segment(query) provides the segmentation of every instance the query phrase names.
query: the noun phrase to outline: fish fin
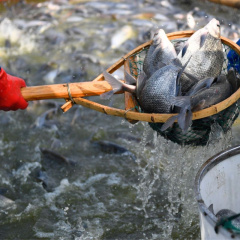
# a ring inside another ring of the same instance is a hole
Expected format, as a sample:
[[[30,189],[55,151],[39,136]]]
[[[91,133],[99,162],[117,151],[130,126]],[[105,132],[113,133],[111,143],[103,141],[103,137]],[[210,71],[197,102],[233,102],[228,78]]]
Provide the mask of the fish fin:
[[[213,204],[211,204],[208,208],[209,211],[214,214]]]
[[[195,82],[198,82],[199,80],[191,74],[189,73],[184,72],[184,73],[187,77]]]
[[[181,61],[177,58],[175,58],[171,60],[170,63],[178,67],[182,68],[183,67]]]
[[[192,121],[192,117],[191,106],[190,97],[188,96],[180,96],[182,97],[177,97],[173,100],[173,104],[181,108],[180,112],[178,116],[178,123],[180,128],[185,132],[187,132],[186,131],[190,125]]]
[[[132,84],[132,85],[136,84],[136,79],[130,74],[125,70],[124,72],[125,74],[125,79],[127,84]]]
[[[192,110],[193,112],[198,111],[204,108],[204,106],[206,102],[206,100],[204,99],[202,100],[196,105],[192,107]]]
[[[110,74],[108,72],[104,71],[103,74],[106,81],[112,86],[113,90],[114,91],[116,92],[122,90],[123,86],[123,83],[122,82],[118,80]]]
[[[162,126],[160,130],[163,131],[164,131],[173,125],[176,119],[177,120],[178,119],[178,115],[176,115],[174,116],[169,118]]]
[[[181,81],[180,80],[180,79],[184,71],[192,56],[190,56],[188,60],[184,65],[184,66],[181,67],[177,77],[177,80]]]
[[[139,95],[140,94],[142,90],[145,85],[146,79],[146,75],[144,71],[142,71],[139,75],[137,79],[137,84],[136,93],[138,97]]]
[[[176,85],[176,96],[181,96],[182,94],[182,90],[180,80],[179,78],[179,82],[177,78]]]
[[[205,79],[204,83],[205,81],[205,85],[207,89],[210,88],[210,87],[213,83],[215,79],[214,77],[210,77],[206,79]]]
[[[101,94],[100,97],[102,99],[109,99],[114,95],[115,91],[113,90],[111,90],[107,92]]]
[[[204,44],[208,35],[208,32],[204,32],[201,34],[200,41],[200,47],[201,49]]]
[[[201,80],[189,90],[189,92],[185,95],[190,96],[192,96],[198,92],[200,90],[204,88],[209,88],[212,84],[213,83],[215,78],[213,77],[209,77],[211,78],[208,78]]]
[[[185,109],[181,109],[181,110],[178,117],[178,124],[181,129],[185,132],[185,127],[186,129],[185,124],[186,126],[185,121],[186,117],[187,109],[183,108]]]
[[[177,96],[179,97],[175,97],[172,104],[173,105],[178,107],[190,109],[190,97],[188,96]]]
[[[179,71],[176,79],[176,96],[181,96],[182,95],[182,91],[180,79],[181,77]]]
[[[239,87],[239,82],[237,76],[236,78],[236,73],[234,68],[232,67],[228,70],[227,77],[227,78],[232,88],[233,92],[235,92]]]
[[[188,48],[189,44],[189,43],[187,40],[182,50],[182,56],[183,58]]]
[[[192,112],[193,111],[190,110],[186,111],[184,125],[183,131],[185,134],[190,126],[191,126],[192,122]]]
[[[157,64],[158,68],[159,69],[165,67],[167,64],[163,62],[159,61],[161,62],[158,62],[158,66]]]
[[[221,74],[216,78],[216,82],[219,83],[223,82],[228,81],[226,75],[222,74]]]

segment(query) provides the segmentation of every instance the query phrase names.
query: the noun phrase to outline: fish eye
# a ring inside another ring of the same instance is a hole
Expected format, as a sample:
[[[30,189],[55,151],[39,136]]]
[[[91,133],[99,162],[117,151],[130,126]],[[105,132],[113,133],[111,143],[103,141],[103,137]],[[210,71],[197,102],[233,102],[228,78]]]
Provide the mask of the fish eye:
[[[220,28],[220,24],[216,24],[218,25],[216,26]]]

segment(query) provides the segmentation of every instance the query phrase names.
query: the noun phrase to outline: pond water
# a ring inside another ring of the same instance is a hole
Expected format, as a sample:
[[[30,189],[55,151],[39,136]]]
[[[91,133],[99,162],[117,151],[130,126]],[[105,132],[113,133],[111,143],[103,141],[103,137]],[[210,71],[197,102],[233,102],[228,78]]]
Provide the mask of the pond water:
[[[0,159],[1,163],[0,194],[0,239],[200,239],[198,211],[193,189],[195,175],[202,163],[218,152],[240,142],[238,120],[228,135],[213,134],[207,146],[198,147],[177,145],[157,135],[147,124],[142,122],[132,125],[124,119],[105,115],[80,106],[75,106],[64,114],[59,109],[64,100],[31,101],[27,110],[14,112],[0,112]],[[149,40],[155,30],[160,27],[169,32],[199,28],[207,23],[213,16],[221,21],[223,35],[235,41],[240,37],[239,10],[223,7],[204,1],[155,1],[151,0],[127,1],[106,1],[56,0],[54,1],[22,1],[8,5],[2,5],[0,29],[0,57],[1,65],[8,73],[24,78],[28,86],[84,81],[90,81],[135,47]],[[103,102],[111,106],[123,107],[123,96],[115,96],[112,100]],[[124,74],[121,68],[115,74],[121,78]],[[99,100],[97,96],[91,100]]]

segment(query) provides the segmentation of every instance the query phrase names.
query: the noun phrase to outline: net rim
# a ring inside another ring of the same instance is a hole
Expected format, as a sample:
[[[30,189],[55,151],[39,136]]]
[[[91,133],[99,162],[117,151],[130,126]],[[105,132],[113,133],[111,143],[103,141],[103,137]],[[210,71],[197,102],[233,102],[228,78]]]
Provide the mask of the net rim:
[[[171,117],[178,114],[156,113],[143,113],[137,112],[133,110],[125,110],[111,107],[101,104],[82,98],[73,98],[77,105],[78,104],[103,113],[110,115],[117,116],[125,118],[129,120],[133,120],[149,122],[154,123],[163,123],[167,121]],[[210,107],[203,109],[199,111],[193,112],[193,120],[201,119],[204,118],[209,117],[218,113],[229,107],[237,101],[240,97],[240,88],[228,98],[221,102]],[[146,48],[150,46],[152,42],[152,39],[134,49],[124,56],[117,62],[107,69],[107,72],[112,73],[122,66],[127,59],[132,56]],[[170,40],[185,38],[189,38],[195,31],[180,31],[178,32],[168,33],[167,36]],[[240,56],[240,46],[239,46],[228,38],[221,36],[220,38],[223,44],[227,45],[232,49]],[[98,78],[93,81],[100,81],[105,79],[101,74]]]

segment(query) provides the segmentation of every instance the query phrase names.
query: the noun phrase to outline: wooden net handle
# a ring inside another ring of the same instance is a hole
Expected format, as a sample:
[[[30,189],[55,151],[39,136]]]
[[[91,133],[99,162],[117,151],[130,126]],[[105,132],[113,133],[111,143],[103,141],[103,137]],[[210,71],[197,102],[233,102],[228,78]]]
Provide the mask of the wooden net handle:
[[[232,7],[236,8],[240,8],[240,0],[207,0],[215,3],[221,4]]]
[[[101,74],[91,82],[71,83],[69,85],[71,89],[71,94],[74,99],[76,103],[96,110],[95,105],[100,109],[107,109],[103,105],[87,100],[78,98],[81,97],[88,96],[99,95],[112,89],[110,85],[104,80],[103,74]],[[22,94],[26,101],[45,99],[61,98],[68,99],[69,95],[67,89],[67,84],[57,84],[53,85],[49,85],[22,88]],[[225,109],[230,106],[237,101],[240,97],[240,89],[228,98],[221,102],[208,108],[193,113],[193,119],[198,119],[210,116],[215,114]],[[148,114],[140,113],[132,111],[127,111],[126,117],[133,120],[138,120],[150,122],[164,122],[170,117],[175,114]],[[153,41],[149,41],[139,46],[127,54],[117,62],[107,69],[108,73],[112,73],[124,64],[125,60],[129,57],[135,54],[150,45]],[[183,31],[167,34],[168,38],[171,40],[190,37],[195,31]],[[221,37],[222,43],[228,45],[240,55],[240,47],[235,43],[225,37]],[[126,110],[116,109],[114,111],[110,111],[112,115],[120,116],[119,115],[122,110],[125,115]],[[75,98],[79,99],[77,100]]]

